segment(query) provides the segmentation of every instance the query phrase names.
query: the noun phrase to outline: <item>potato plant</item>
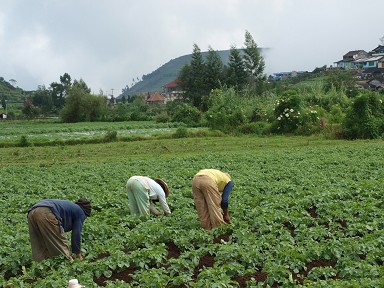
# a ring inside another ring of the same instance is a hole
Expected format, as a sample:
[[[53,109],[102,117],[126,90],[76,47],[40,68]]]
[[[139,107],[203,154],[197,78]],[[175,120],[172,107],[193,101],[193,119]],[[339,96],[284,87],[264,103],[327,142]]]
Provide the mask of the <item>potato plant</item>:
[[[384,146],[382,141],[327,141],[313,138],[287,137],[260,138],[243,137],[196,138],[85,145],[70,147],[45,147],[1,148],[0,155],[3,160],[0,170],[0,219],[1,223],[0,250],[0,287],[65,287],[69,279],[76,278],[87,287],[382,287],[384,283],[384,243],[383,164]],[[42,198],[58,198],[74,200],[81,196],[90,198],[94,207],[93,215],[85,221],[82,240],[84,260],[71,263],[59,256],[39,263],[32,262],[26,215],[27,209]],[[229,202],[230,213],[233,224],[206,231],[200,228],[191,192],[191,182],[195,173],[201,168],[216,168],[230,173],[235,184]],[[125,188],[126,180],[133,175],[144,175],[164,178],[171,188],[171,194],[168,201],[173,214],[169,217],[134,217],[129,214]]]

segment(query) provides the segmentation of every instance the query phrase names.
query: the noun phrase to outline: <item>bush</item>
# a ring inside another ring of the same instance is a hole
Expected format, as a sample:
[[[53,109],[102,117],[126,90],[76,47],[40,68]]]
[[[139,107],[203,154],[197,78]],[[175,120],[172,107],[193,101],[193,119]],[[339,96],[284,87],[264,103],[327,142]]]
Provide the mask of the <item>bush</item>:
[[[20,137],[19,144],[20,147],[26,147],[30,145],[29,140],[28,142],[27,136],[24,135]]]
[[[201,116],[201,112],[195,107],[191,105],[184,103],[180,102],[175,106],[173,112],[172,110],[171,121],[174,122],[180,122],[185,124],[188,126],[192,127],[199,126],[200,124]]]
[[[106,142],[110,142],[118,140],[117,139],[117,131],[107,131],[107,132],[104,137],[104,141]]]
[[[343,125],[343,132],[346,138],[351,139],[355,139],[359,138],[366,139],[373,139],[383,137],[384,131],[384,107],[383,103],[382,96],[377,93],[371,92],[370,93],[366,93],[356,98],[351,108],[348,112]]]
[[[166,123],[170,121],[170,117],[167,112],[164,111],[160,113],[155,116],[154,119],[157,123]]]
[[[243,134],[250,134],[261,135],[265,135],[269,134],[270,126],[270,124],[266,122],[248,122],[250,123],[245,123],[239,126],[239,132]]]
[[[321,123],[320,117],[324,115],[324,110],[318,107],[308,107],[304,109],[303,108],[301,113],[302,114],[300,114],[298,127],[296,131],[296,134],[303,135],[310,135],[314,133],[318,133],[321,130],[322,126],[325,126],[325,121],[323,117],[322,124]]]
[[[273,121],[272,128],[273,133],[294,133],[298,129],[300,121],[301,110],[301,100],[300,96],[296,94],[296,91],[288,91],[278,100],[277,100],[274,111],[275,120]]]
[[[188,129],[184,126],[180,126],[182,127],[177,128],[176,132],[173,135],[173,137],[178,138],[184,138],[188,137]]]

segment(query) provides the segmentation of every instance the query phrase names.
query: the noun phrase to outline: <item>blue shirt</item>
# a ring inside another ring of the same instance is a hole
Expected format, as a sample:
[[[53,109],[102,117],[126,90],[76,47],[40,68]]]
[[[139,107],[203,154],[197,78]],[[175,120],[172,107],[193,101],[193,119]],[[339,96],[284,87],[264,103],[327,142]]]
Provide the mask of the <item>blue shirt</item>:
[[[86,215],[82,208],[78,205],[73,202],[67,200],[49,199],[45,199],[32,206],[28,212],[38,207],[46,207],[50,208],[52,212],[58,220],[61,228],[65,232],[72,231],[71,240],[72,252],[77,254],[81,252],[81,234],[84,220],[86,219]]]
[[[224,209],[228,208],[228,202],[229,196],[232,190],[233,186],[233,182],[231,181],[229,181],[225,187],[223,191],[222,196],[221,207]]]

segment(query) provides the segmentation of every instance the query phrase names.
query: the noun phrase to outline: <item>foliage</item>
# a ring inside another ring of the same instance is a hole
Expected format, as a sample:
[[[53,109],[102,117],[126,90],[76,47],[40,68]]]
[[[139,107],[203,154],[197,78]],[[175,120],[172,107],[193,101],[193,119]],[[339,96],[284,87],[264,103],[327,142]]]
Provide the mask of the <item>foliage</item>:
[[[276,133],[294,133],[298,129],[300,121],[300,116],[302,112],[302,101],[299,95],[294,91],[287,91],[276,103],[274,111],[275,115],[275,119],[273,123],[272,131]]]
[[[325,84],[325,90],[326,92],[335,87],[336,91],[348,90],[353,89],[356,81],[353,76],[351,71],[345,70],[334,70],[336,71],[331,71],[328,76],[327,80]]]
[[[345,121],[343,124],[343,130],[346,137],[352,139],[360,138],[367,139],[371,139],[383,137],[384,131],[384,111],[383,96],[373,93],[364,93],[364,94],[356,98],[353,103],[351,108],[348,112],[346,116]]]
[[[82,81],[79,85],[74,84],[69,91],[67,96],[65,105],[61,111],[61,118],[63,122],[68,122],[95,121],[102,119],[106,114],[106,100],[103,96],[99,96],[91,95],[88,89]]]
[[[177,129],[173,135],[176,138],[183,138],[188,137],[188,131],[187,127],[183,126],[182,126],[178,128]]]
[[[206,92],[206,84],[204,79],[206,75],[204,61],[202,57],[201,51],[197,44],[193,44],[193,49],[192,58],[190,64],[186,64],[182,69],[179,75],[179,79],[181,87],[184,92],[184,97],[195,107],[199,108],[201,104],[201,100],[203,96]]]
[[[235,131],[237,127],[241,124],[245,122],[245,117],[240,100],[236,95],[235,89],[231,89],[221,90],[217,89],[212,91],[210,95],[210,100],[209,109],[206,113],[206,119],[208,127],[222,131],[225,133],[229,133]]]
[[[107,132],[104,138],[105,142],[109,142],[116,141],[117,139],[117,131],[114,131],[110,130],[112,131],[107,131]]]
[[[256,122],[249,122],[241,124],[238,128],[240,133],[244,134],[263,135],[269,134],[270,126],[270,124],[266,122],[263,122],[260,121]]]
[[[76,278],[87,287],[251,287],[380,287],[383,283],[383,206],[381,189],[383,181],[382,159],[378,156],[384,152],[381,140],[361,141],[331,141],[313,137],[264,137],[243,136],[215,138],[187,138],[60,147],[36,147],[0,149],[3,164],[0,170],[0,183],[3,195],[0,212],[2,232],[0,238],[0,287],[65,287],[69,279]],[[75,200],[80,195],[87,195],[94,207],[93,216],[86,219],[82,235],[84,260],[71,263],[58,256],[39,263],[32,262],[25,214],[29,207],[42,198],[51,197]],[[200,228],[191,193],[191,182],[194,174],[203,167],[216,167],[230,173],[236,183],[229,200],[232,223],[207,232]],[[171,190],[168,202],[172,210],[171,217],[136,218],[130,215],[125,199],[125,182],[130,175],[155,175],[167,180]],[[167,245],[171,242],[179,249],[178,255],[169,255]],[[240,278],[246,276],[249,284],[240,285]],[[201,265],[204,258],[210,258],[214,263]],[[223,235],[228,236],[224,241],[215,241]],[[76,130],[77,123],[69,126]],[[123,281],[119,276],[128,276]]]
[[[187,125],[192,127],[195,126],[195,127],[200,125],[201,118],[201,114],[202,114],[197,108],[189,104],[183,102],[179,102],[176,105],[172,105],[173,110],[169,111],[171,119],[171,121],[176,122],[183,123]]]
[[[261,56],[257,45],[249,31],[245,31],[245,43],[244,53],[243,57],[245,66],[249,76],[249,83],[254,84],[254,83],[263,82],[266,80],[266,76],[264,75],[265,63],[263,57]]]
[[[249,74],[247,74],[246,67],[241,54],[238,49],[234,46],[232,46],[230,50],[230,54],[228,63],[228,67],[226,71],[226,83],[229,87],[233,87],[238,91],[242,91],[247,83]]]
[[[26,117],[31,118],[39,114],[40,111],[38,107],[34,106],[30,98],[28,97],[27,97],[24,102],[24,106],[23,107],[22,112]]]
[[[45,88],[45,86],[42,86],[38,87],[38,90],[33,92],[31,97],[33,105],[40,108],[42,113],[46,114],[52,111],[53,107],[53,101],[51,93],[48,89]]]

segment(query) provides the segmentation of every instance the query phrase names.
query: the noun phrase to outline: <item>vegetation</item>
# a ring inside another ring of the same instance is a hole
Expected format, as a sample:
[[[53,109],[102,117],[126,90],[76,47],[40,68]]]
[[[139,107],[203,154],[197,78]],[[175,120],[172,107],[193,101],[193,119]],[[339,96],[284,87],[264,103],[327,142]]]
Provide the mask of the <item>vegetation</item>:
[[[53,82],[48,88],[42,86],[24,99],[23,107],[19,109],[18,115],[13,111],[7,119],[31,119],[45,117],[58,117],[61,122],[88,122],[155,121],[159,123],[183,123],[188,127],[202,127],[218,130],[226,134],[248,134],[267,135],[278,134],[301,135],[313,135],[317,134],[334,139],[369,139],[384,138],[384,93],[380,91],[358,90],[355,86],[355,78],[350,71],[336,70],[323,67],[280,81],[268,81],[264,73],[265,63],[251,34],[246,30],[243,49],[238,49],[234,46],[229,50],[228,59],[224,62],[221,54],[209,47],[208,52],[203,54],[197,44],[194,44],[190,62],[184,65],[180,71],[177,80],[183,92],[181,99],[166,102],[166,105],[150,104],[145,101],[145,95],[136,95],[122,99],[121,103],[115,103],[115,98],[109,99],[101,92],[96,95],[92,93],[83,80],[74,80],[66,73],[60,77],[60,83]],[[4,97],[1,105],[8,107]]]
[[[0,287],[64,287],[69,279],[76,278],[87,287],[328,287],[383,287],[383,222],[384,218],[382,197],[383,175],[382,162],[383,146],[381,140],[357,141],[322,140],[315,137],[291,137],[281,136],[265,137],[243,136],[239,137],[228,136],[219,138],[182,138],[70,146],[1,148],[0,155],[3,164],[0,169],[0,180],[3,198],[0,202],[0,218],[2,222],[2,232],[0,238]],[[85,221],[82,242],[84,260],[71,263],[60,256],[35,263],[31,259],[26,212],[31,205],[44,198],[61,198],[74,200],[81,196],[90,198],[94,207],[93,215]],[[231,224],[207,232],[200,228],[191,193],[191,181],[197,170],[207,167],[217,168],[231,173],[235,185],[230,197]],[[173,214],[169,217],[136,218],[130,215],[125,198],[125,183],[131,175],[145,175],[165,178],[170,187],[171,195],[168,201]],[[176,135],[183,136],[186,131],[181,128]],[[64,125],[76,128],[78,123]]]

